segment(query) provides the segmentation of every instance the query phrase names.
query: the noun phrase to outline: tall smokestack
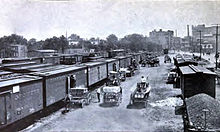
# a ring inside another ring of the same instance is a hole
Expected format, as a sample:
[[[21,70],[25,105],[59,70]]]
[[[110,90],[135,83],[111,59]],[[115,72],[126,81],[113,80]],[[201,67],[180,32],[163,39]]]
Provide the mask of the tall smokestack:
[[[189,38],[189,25],[187,25],[187,35]]]

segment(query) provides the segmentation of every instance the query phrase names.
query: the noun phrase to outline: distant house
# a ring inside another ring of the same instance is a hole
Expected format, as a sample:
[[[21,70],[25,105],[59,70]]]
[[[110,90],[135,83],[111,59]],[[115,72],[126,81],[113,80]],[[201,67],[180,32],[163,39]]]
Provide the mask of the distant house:
[[[27,46],[26,45],[14,44],[16,45],[11,45],[11,49],[12,53],[11,55],[13,55],[10,57],[15,58],[23,58],[27,57],[27,51],[28,53]]]
[[[76,45],[80,42],[79,41],[69,40],[68,43],[69,41],[69,45]]]
[[[7,47],[0,49],[0,58],[23,58],[27,57],[27,51],[28,53],[27,47],[26,45],[16,44],[11,44],[10,46],[6,48]]]

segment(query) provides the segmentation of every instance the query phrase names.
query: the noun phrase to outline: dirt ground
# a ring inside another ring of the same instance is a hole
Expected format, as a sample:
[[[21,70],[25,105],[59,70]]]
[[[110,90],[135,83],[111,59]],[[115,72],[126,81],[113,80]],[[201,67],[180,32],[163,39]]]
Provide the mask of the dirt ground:
[[[176,95],[180,94],[180,89],[174,89],[171,84],[166,84],[166,78],[168,73],[168,69],[174,65],[170,63],[163,64],[163,57],[160,57],[160,66],[156,67],[141,67],[139,71],[135,73],[135,76],[129,78],[124,82],[122,82],[121,86],[123,90],[122,103],[118,106],[106,106],[101,103],[97,103],[96,92],[93,93],[93,100],[91,104],[82,108],[73,108],[70,112],[63,115],[61,113],[62,110],[57,111],[49,116],[42,119],[22,131],[25,132],[37,132],[60,131],[110,131],[149,132],[174,132],[183,131],[183,123],[181,115],[175,115],[175,106],[179,106],[182,105],[182,100],[176,97]],[[135,105],[129,105],[130,99],[130,95],[132,91],[136,87],[136,83],[140,81],[142,75],[148,76],[150,85],[152,87],[148,103],[145,109],[143,104]]]

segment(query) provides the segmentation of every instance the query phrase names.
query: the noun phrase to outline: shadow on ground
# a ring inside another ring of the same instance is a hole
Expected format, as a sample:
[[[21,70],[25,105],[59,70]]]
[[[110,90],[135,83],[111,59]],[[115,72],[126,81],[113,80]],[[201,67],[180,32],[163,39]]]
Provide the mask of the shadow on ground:
[[[104,108],[117,107],[121,104],[117,105],[117,103],[100,103],[99,106]]]
[[[132,104],[129,104],[127,105],[127,109],[142,109],[146,108],[145,105],[145,103],[136,103]]]

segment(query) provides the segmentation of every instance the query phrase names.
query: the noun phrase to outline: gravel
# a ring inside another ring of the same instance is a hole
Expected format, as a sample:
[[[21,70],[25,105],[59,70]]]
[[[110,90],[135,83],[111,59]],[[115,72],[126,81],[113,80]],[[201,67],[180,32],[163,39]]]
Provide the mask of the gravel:
[[[208,129],[219,129],[220,127],[220,102],[208,95],[204,94],[199,94],[194,96],[193,96],[187,99],[186,100],[187,111],[188,113],[189,121],[193,123],[193,125],[197,128],[199,127],[204,128],[205,126],[205,112],[202,111],[207,108],[208,112],[206,112],[206,125]]]

